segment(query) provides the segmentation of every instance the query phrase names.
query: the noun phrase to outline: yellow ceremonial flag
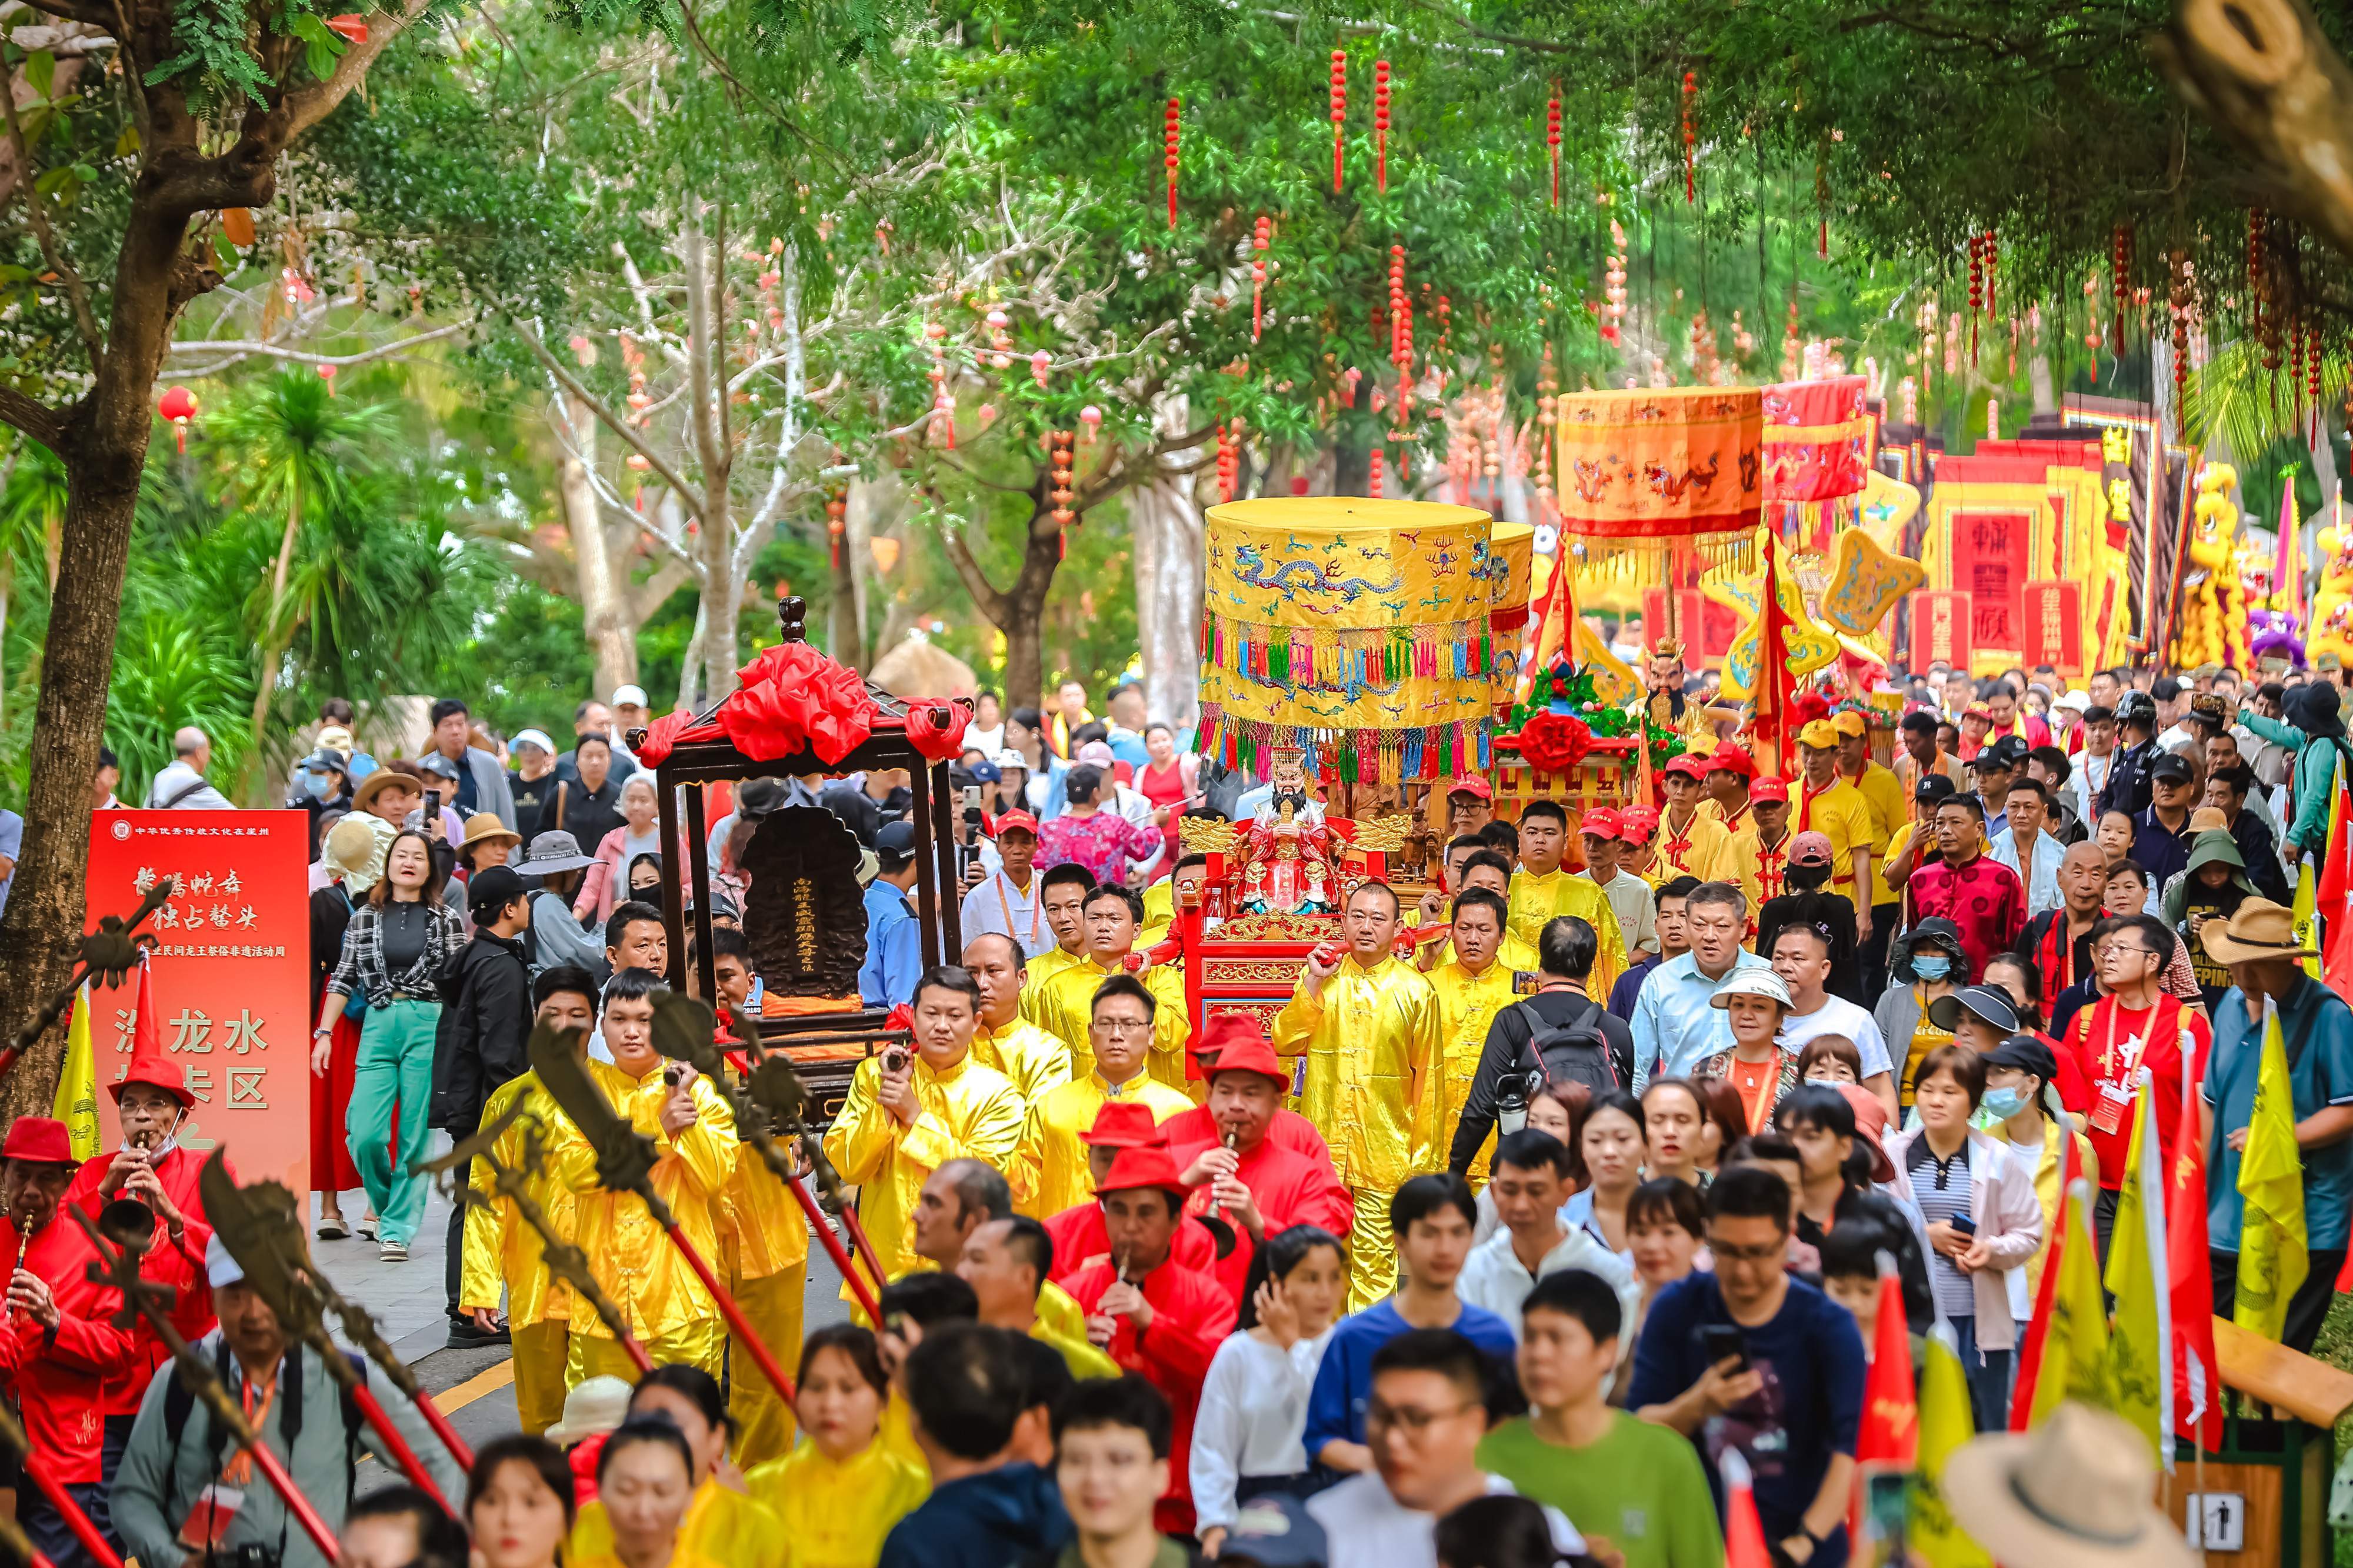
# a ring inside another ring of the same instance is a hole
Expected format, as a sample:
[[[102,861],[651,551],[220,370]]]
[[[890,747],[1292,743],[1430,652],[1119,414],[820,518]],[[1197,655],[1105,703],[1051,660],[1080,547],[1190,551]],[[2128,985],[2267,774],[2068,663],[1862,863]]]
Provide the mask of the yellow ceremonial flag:
[[[2038,1426],[2069,1397],[2105,1409],[2115,1406],[2107,1357],[2108,1331],[2091,1215],[2095,1194],[2088,1183],[2079,1180],[2071,1187],[2066,1205],[2068,1233],[2060,1263],[2060,1276],[2052,1304],[2052,1315],[2043,1337],[2028,1428]]]
[[[2323,978],[2317,912],[2316,873],[2314,858],[2307,857],[2299,864],[2296,885],[2292,897],[2293,931],[2301,946],[2311,951],[2314,955],[2297,961],[2306,975],[2316,982]],[[2332,842],[2335,814],[2341,810],[2341,792],[2337,792],[2340,799],[2332,802]]]
[[[2238,1326],[2276,1342],[2281,1337],[2287,1303],[2305,1281],[2308,1270],[2307,1238],[2289,1071],[2275,1002],[2267,997],[2257,1085],[2237,1183],[2243,1206],[2233,1320]]]
[[[1991,1557],[1955,1521],[1941,1490],[1941,1479],[1950,1455],[1970,1441],[1975,1433],[1966,1372],[1947,1326],[1940,1322],[1928,1338],[1918,1396],[1918,1443],[1908,1544],[1933,1568],[1990,1568]]]
[[[2173,1378],[2169,1290],[2159,1276],[2169,1268],[2160,1143],[2155,1122],[2153,1079],[2143,1068],[2104,1283],[2116,1304],[2106,1358],[2116,1412],[2138,1427],[2150,1441],[2153,1455],[2170,1469]]]
[[[77,1159],[88,1160],[100,1152],[101,1138],[96,1094],[94,1054],[90,1022],[90,995],[85,985],[72,1005],[67,1042],[53,1104],[53,1115],[66,1125],[72,1152]]]

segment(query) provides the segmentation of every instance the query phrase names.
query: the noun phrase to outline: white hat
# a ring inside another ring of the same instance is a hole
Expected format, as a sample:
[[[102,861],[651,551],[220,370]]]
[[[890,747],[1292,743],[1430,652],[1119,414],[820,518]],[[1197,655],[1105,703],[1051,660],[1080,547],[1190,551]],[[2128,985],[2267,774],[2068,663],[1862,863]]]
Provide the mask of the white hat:
[[[2085,712],[2094,705],[2087,691],[2071,690],[2059,696],[2054,705],[2069,709],[2079,714]]]
[[[215,1230],[207,1241],[206,1255],[207,1283],[214,1290],[242,1281],[246,1276],[244,1268],[230,1253],[220,1233]]]
[[[1032,764],[1018,750],[1007,748],[998,752],[993,760],[996,766],[1001,770],[1016,768],[1028,772],[1031,770]]]
[[[616,689],[609,700],[609,706],[616,707],[629,705],[643,708],[649,706],[646,691],[636,684],[626,684]]]
[[[510,742],[510,749],[528,745],[536,747],[551,755],[555,755],[557,749],[548,735],[537,728],[527,728],[514,734]]]
[[[1989,1435],[1975,1438],[1949,1457],[1941,1484],[1954,1518],[1967,1521],[1968,1534],[2003,1563],[2027,1568],[2185,1568],[2200,1560],[2153,1499],[2154,1468],[2147,1441],[2133,1426],[2116,1415],[2071,1402],[2063,1404],[2041,1427],[2025,1435]]]
[[[1768,967],[1736,969],[1716,989],[1711,999],[1711,1005],[1720,1009],[1728,1009],[1730,997],[1736,995],[1762,996],[1776,1002],[1786,1011],[1793,1007],[1793,1001],[1784,983],[1777,973]]]
[[[543,1433],[547,1440],[565,1447],[617,1429],[627,1417],[633,1385],[618,1376],[602,1375],[586,1379],[570,1390],[565,1400],[562,1420]]]

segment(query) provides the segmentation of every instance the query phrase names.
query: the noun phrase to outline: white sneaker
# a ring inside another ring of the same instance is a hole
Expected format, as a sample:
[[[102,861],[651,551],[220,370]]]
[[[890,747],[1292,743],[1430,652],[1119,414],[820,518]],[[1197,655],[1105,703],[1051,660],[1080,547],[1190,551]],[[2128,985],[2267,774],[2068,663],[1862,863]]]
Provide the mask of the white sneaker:
[[[407,1245],[393,1241],[385,1241],[380,1246],[379,1256],[380,1261],[392,1262],[406,1261],[409,1255]]]

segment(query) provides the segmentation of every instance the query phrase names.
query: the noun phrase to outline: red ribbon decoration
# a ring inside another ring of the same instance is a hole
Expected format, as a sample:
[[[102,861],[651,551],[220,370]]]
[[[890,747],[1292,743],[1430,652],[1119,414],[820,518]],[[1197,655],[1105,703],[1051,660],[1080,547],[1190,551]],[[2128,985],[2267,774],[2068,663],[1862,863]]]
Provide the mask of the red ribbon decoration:
[[[721,729],[747,760],[774,761],[807,749],[828,764],[838,763],[869,737],[879,711],[859,676],[805,643],[789,642],[768,647],[737,671],[744,688],[720,706],[715,716]]]
[[[1525,725],[1517,741],[1521,758],[1539,772],[1549,774],[1565,773],[1576,768],[1592,748],[1593,737],[1588,724],[1574,716],[1546,712],[1535,715]]]
[[[941,700],[910,699],[906,706],[905,732],[910,742],[921,755],[933,763],[945,763],[959,754],[972,712],[967,700]]]

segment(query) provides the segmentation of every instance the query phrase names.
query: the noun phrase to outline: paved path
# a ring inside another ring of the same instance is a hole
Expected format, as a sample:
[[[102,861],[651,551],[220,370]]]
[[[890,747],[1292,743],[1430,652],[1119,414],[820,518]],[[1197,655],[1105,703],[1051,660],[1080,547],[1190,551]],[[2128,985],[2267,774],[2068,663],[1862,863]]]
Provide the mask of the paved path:
[[[311,1242],[314,1258],[340,1291],[375,1313],[385,1336],[445,1409],[459,1435],[473,1447],[517,1428],[507,1347],[448,1349],[445,1270],[449,1205],[438,1192],[432,1195],[406,1262],[386,1263],[379,1259],[377,1244],[359,1238]],[[847,1320],[847,1307],[838,1297],[841,1279],[824,1249],[812,1239],[805,1331]],[[359,1489],[362,1493],[398,1478],[370,1455],[360,1466]],[[364,1212],[355,1192],[344,1204],[347,1226]],[[797,1358],[797,1347],[779,1353],[789,1372]]]

